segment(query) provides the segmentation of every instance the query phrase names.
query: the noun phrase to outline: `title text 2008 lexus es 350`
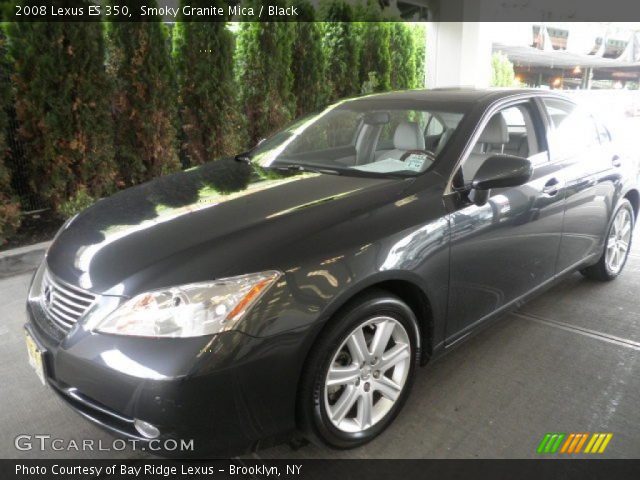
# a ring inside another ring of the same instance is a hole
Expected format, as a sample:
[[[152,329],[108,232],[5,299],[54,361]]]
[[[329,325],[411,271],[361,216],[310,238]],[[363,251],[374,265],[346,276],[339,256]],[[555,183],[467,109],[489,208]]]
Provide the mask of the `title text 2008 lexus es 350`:
[[[28,300],[27,342],[31,361],[45,383],[85,417],[117,434],[140,439],[189,438],[208,452],[239,452],[295,433],[339,449],[359,446],[379,435],[399,413],[420,365],[438,356],[486,322],[576,269],[592,280],[612,281],[624,268],[639,207],[637,168],[621,155],[606,126],[564,97],[543,91],[439,89],[381,94],[343,101],[289,126],[248,152],[149,182],[97,202],[62,226],[33,280]]]

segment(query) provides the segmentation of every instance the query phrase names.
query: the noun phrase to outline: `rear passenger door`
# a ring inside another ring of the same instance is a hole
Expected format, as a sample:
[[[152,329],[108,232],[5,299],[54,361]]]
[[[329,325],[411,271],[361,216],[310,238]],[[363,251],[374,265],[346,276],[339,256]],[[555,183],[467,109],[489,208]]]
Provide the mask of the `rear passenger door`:
[[[565,184],[565,212],[562,239],[556,269],[559,273],[575,266],[588,257],[599,255],[613,204],[616,176],[613,171],[615,167],[615,158],[608,145],[603,143],[596,123],[593,117],[571,102],[555,98],[543,98],[543,103],[549,119],[548,142],[552,162],[561,166]]]

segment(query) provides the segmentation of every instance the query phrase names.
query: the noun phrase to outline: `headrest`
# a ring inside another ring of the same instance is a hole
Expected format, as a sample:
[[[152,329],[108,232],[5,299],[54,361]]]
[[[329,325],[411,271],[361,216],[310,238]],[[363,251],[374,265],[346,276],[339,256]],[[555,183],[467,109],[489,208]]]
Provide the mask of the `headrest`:
[[[550,115],[553,124],[556,128],[565,120],[567,116],[564,112],[560,114]]]
[[[394,145],[395,149],[404,150],[425,150],[425,141],[418,123],[414,122],[401,122],[396,128],[394,135]]]
[[[482,143],[497,144],[505,144],[509,142],[509,136],[506,123],[502,114],[499,113],[492,116],[482,132],[478,141]]]

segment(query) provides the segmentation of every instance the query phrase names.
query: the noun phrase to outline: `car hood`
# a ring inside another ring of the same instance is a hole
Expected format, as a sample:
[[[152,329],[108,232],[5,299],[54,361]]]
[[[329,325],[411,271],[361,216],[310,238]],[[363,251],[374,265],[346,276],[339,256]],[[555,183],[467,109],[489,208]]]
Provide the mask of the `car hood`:
[[[283,175],[263,170],[229,159],[223,159],[131,188],[99,201],[69,222],[56,236],[47,254],[47,265],[51,272],[60,279],[96,293],[128,296],[152,285],[156,287],[179,283],[202,281],[238,273],[247,273],[263,268],[279,268],[268,259],[271,254],[293,238],[302,238],[310,232],[347,219],[351,215],[397,196],[407,180],[312,174]],[[321,215],[308,214],[319,209],[323,210]]]

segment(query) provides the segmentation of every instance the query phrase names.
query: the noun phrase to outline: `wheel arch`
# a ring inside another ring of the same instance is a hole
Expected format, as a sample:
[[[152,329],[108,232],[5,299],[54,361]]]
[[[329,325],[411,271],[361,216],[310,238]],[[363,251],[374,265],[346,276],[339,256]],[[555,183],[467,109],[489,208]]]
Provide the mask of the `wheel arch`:
[[[434,324],[434,319],[432,305],[426,293],[417,285],[411,281],[400,279],[394,279],[378,282],[369,289],[381,289],[389,292],[399,297],[402,301],[406,303],[413,312],[418,322],[420,336],[421,356],[421,365],[426,364],[433,352]]]
[[[330,321],[334,318],[354,300],[370,291],[377,290],[384,290],[397,296],[408,305],[416,317],[418,324],[421,353],[421,365],[426,364],[433,353],[435,333],[435,317],[432,300],[421,284],[420,280],[407,272],[387,272],[372,277],[365,281],[359,283],[335,298],[325,310],[325,318],[310,344],[309,353],[316,343],[322,331],[326,328]]]
[[[628,200],[631,204],[634,212],[634,219],[638,220],[638,215],[640,211],[640,193],[635,189],[631,189],[625,194],[623,198]]]
[[[435,322],[431,300],[417,279],[412,279],[401,272],[396,271],[397,275],[385,275],[377,276],[354,287],[333,301],[326,311],[326,316],[320,328],[315,332],[314,337],[309,343],[309,347],[304,359],[297,382],[297,388],[295,412],[296,425],[300,426],[301,416],[300,402],[301,396],[301,387],[304,375],[308,368],[309,359],[322,334],[336,316],[354,301],[370,292],[382,290],[398,297],[412,310],[417,320],[421,352],[420,365],[425,365],[431,357],[434,347],[434,334]]]

